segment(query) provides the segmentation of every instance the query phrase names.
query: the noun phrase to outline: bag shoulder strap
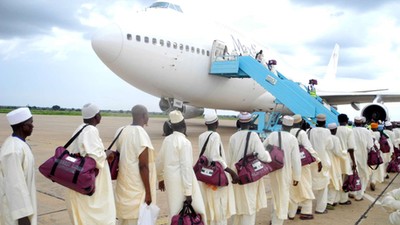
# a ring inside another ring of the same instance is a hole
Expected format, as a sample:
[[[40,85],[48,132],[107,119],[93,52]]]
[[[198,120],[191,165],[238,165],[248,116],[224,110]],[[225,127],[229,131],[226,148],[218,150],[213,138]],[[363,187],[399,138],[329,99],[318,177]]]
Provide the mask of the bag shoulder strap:
[[[66,150],[72,142],[77,138],[84,128],[88,126],[88,124],[84,125],[71,139],[64,145],[64,147]]]
[[[244,159],[243,161],[243,165],[245,164],[247,156],[247,152],[249,140],[250,138],[251,132],[250,130],[247,134],[246,139],[245,149],[243,159]]]
[[[282,149],[282,144],[281,131],[279,131],[278,134],[279,144],[279,148]]]
[[[110,145],[107,149],[108,150],[110,150],[116,141],[119,137],[122,132],[125,128],[126,127],[122,128],[118,134],[114,139]]]
[[[201,152],[199,156],[200,157],[204,154],[206,146],[207,146],[210,136],[214,133],[212,131],[207,138],[202,148]]]
[[[301,128],[299,128],[299,129],[296,133],[295,137],[298,138],[298,136],[301,130]]]

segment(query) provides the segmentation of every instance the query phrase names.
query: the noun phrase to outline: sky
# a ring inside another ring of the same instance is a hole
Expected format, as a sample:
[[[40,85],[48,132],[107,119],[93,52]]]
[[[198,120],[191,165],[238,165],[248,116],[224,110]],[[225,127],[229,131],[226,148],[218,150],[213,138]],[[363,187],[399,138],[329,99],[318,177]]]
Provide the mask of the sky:
[[[80,108],[87,102],[97,103],[102,109],[129,110],[134,104],[144,104],[151,112],[160,112],[158,105],[159,98],[149,95],[130,85],[111,72],[100,60],[93,51],[90,41],[92,34],[98,29],[113,21],[126,21],[129,15],[150,5],[153,1],[146,0],[134,1],[83,0],[79,1],[21,0],[0,0],[0,105],[52,107],[58,105],[64,108]],[[250,36],[255,40],[275,50],[293,67],[319,78],[325,73],[335,43],[340,44],[340,52],[337,79],[352,79],[345,83],[351,84],[348,91],[362,89],[365,82],[389,89],[394,92],[400,92],[399,66],[400,56],[400,2],[396,0],[346,0],[326,1],[304,0],[252,0],[246,1],[228,0],[179,1],[185,13],[191,13],[200,19],[206,17],[222,23]],[[400,120],[400,110],[399,103],[387,103],[392,120]],[[339,106],[339,111],[349,114],[350,118],[360,113],[347,106]]]

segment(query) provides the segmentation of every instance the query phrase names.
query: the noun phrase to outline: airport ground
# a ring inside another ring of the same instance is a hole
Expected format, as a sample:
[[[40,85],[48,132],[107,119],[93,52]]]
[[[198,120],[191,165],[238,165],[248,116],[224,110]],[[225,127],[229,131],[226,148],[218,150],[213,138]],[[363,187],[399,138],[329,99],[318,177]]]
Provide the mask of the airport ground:
[[[370,225],[384,225],[389,224],[388,219],[389,213],[380,205],[380,197],[375,205],[364,215],[378,196],[387,188],[386,192],[399,187],[400,179],[396,174],[390,174],[390,179],[386,179],[384,183],[378,184],[374,192],[370,191],[368,187],[363,201],[356,202],[353,200],[351,205],[346,206],[338,205],[334,210],[330,210],[327,214],[319,215],[314,214],[314,220],[303,221],[296,217],[295,220],[287,220],[284,224],[291,225],[299,225],[310,224],[321,225],[330,224],[351,225],[355,224]],[[34,115],[34,130],[32,136],[28,137],[28,141],[32,148],[35,158],[36,164],[36,168],[53,154],[56,147],[65,144],[70,137],[72,133],[82,121],[81,116],[66,116]],[[49,180],[41,175],[37,169],[36,174],[36,181],[38,200],[38,204],[39,224],[48,225],[64,225],[71,224],[66,208],[64,197],[65,188]],[[103,142],[106,148],[111,142],[115,133],[116,129],[131,122],[130,117],[103,117],[102,122],[98,126]],[[197,160],[198,152],[198,135],[206,129],[202,119],[192,119],[187,120],[188,130],[188,139],[192,142],[194,160]],[[149,125],[145,127],[151,139],[155,149],[159,149],[164,138],[162,135],[162,127],[165,119],[159,118],[150,118]],[[272,205],[270,197],[269,179],[268,176],[263,179],[266,184],[266,192],[269,197],[268,207],[257,213],[257,217],[256,224],[261,224],[265,225],[269,224]],[[235,132],[235,120],[221,120],[219,131],[225,148],[229,147],[228,146],[229,137]],[[170,224],[167,217],[167,205],[165,193],[157,191],[157,205],[161,208],[158,225]],[[11,129],[8,125],[5,114],[0,114],[0,144],[4,141],[6,137],[11,134]],[[361,217],[363,219],[357,223]],[[393,183],[389,184],[393,179]]]

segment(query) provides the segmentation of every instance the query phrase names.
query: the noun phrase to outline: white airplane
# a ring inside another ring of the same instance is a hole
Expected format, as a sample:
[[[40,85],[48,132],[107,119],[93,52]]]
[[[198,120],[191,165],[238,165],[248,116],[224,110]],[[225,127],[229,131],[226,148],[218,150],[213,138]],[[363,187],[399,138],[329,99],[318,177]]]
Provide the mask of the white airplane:
[[[92,47],[103,63],[122,79],[145,92],[160,98],[160,109],[166,113],[175,108],[181,108],[186,118],[192,118],[203,114],[205,108],[240,111],[262,111],[266,112],[277,111],[288,114],[292,113],[282,105],[274,103],[275,97],[252,79],[228,78],[209,74],[211,63],[219,57],[231,55],[248,55],[255,56],[259,50],[263,50],[265,60],[273,59],[278,61],[278,71],[288,78],[295,80],[305,80],[301,73],[288,70],[278,55],[271,49],[250,41],[242,35],[219,24],[192,17],[184,13],[179,5],[170,2],[156,1],[151,6],[127,19],[126,24],[112,24],[98,31],[92,38]],[[400,94],[389,94],[384,91],[364,91],[331,93],[318,92],[318,95],[331,105],[352,104],[354,108],[359,107],[358,103],[371,103],[362,109],[362,113],[368,120],[377,119],[384,121],[389,119],[389,114],[382,101],[389,102],[400,101]],[[334,49],[327,77],[335,77],[338,53],[338,47]]]

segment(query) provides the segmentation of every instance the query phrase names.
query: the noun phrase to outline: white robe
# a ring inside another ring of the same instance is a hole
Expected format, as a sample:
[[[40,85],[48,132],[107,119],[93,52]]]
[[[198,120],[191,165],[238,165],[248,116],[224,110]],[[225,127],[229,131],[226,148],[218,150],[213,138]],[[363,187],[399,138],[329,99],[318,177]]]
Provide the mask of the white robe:
[[[35,166],[34,157],[28,144],[17,137],[10,136],[4,142],[0,150],[0,224],[7,225],[18,224],[18,219],[28,217],[32,225],[37,225],[37,205],[35,181]]]
[[[288,132],[284,131],[281,131],[281,148],[284,152],[284,165],[282,169],[273,172],[269,174],[271,181],[271,189],[272,197],[274,208],[277,218],[282,220],[287,219],[289,206],[290,196],[291,195],[290,191],[293,184],[293,180],[301,182],[301,162],[299,149],[299,145],[296,137]],[[264,142],[264,146],[271,145],[279,146],[279,132],[272,132],[266,139]]]
[[[338,127],[337,128],[336,136],[339,138],[342,150],[346,151],[347,154],[346,154],[342,157],[340,161],[341,165],[341,169],[343,174],[351,175],[353,172],[352,173],[352,168],[351,166],[352,162],[349,152],[348,154],[348,149],[353,149],[354,151],[354,156],[356,151],[355,146],[355,141],[353,132],[352,128],[345,126],[342,125]]]
[[[328,186],[330,179],[329,171],[331,167],[331,161],[328,155],[327,151],[333,147],[333,144],[330,131],[327,128],[318,127],[312,128],[309,132],[310,141],[314,149],[318,154],[320,158],[322,165],[322,170],[318,173],[318,165],[315,163],[311,165],[312,174],[313,178],[313,190],[322,190]]]
[[[192,196],[192,205],[195,211],[201,214],[204,223],[206,224],[207,218],[205,214],[205,208],[199,185],[193,170],[193,152],[191,142],[187,139],[183,133],[174,131],[174,132],[165,138],[162,144],[159,155],[157,158],[157,172],[158,180],[160,181],[164,180],[169,209],[169,216],[171,217],[178,214],[183,207],[183,203],[186,199],[186,196]]]
[[[382,206],[390,213],[389,218],[390,223],[393,225],[399,225],[400,223],[400,189],[395,189],[391,191],[387,193],[386,193],[382,200]]]
[[[111,225],[115,224],[116,212],[112,185],[109,167],[106,158],[105,148],[99,135],[98,129],[94,126],[88,125],[90,126],[85,127],[81,133],[73,142],[69,148],[71,153],[78,153],[82,156],[88,155],[96,161],[96,166],[99,170],[95,183],[95,191],[92,196],[84,195],[73,190],[67,188],[66,201],[67,207],[71,220],[73,224],[96,224]],[[74,133],[80,130],[85,124],[82,124]]]
[[[234,191],[236,204],[236,215],[253,215],[261,209],[267,207],[267,198],[264,184],[263,179],[258,180],[258,181],[243,185],[233,184]],[[227,151],[227,165],[237,173],[235,165],[244,155],[246,141],[246,137],[249,130],[240,130],[235,133],[230,137],[229,146],[229,151]],[[251,133],[248,145],[247,154],[254,152],[258,153],[257,157],[262,161],[266,162],[270,162],[271,160],[269,153],[265,150],[263,145],[259,137],[256,132],[251,132]]]
[[[357,151],[355,151],[356,155],[357,165],[357,169],[358,173],[361,178],[369,179],[370,175],[371,175],[371,171],[367,164],[368,155],[369,149],[373,148],[373,139],[372,135],[370,131],[363,127],[355,127],[354,126],[353,131],[355,138],[356,147]]]
[[[291,185],[292,192],[291,193],[291,197],[293,201],[299,203],[308,199],[315,199],[314,192],[313,194],[312,187],[312,183],[311,166],[310,164],[308,165],[302,166],[301,171],[301,179],[298,184],[299,185],[295,186]],[[313,148],[311,144],[305,131],[301,130],[298,134],[297,137],[298,143],[306,148],[310,153],[316,160],[314,163],[316,163],[320,162],[320,160],[318,154]],[[296,135],[298,131],[301,128],[294,128],[289,132],[293,135]]]
[[[148,159],[149,179],[152,204],[156,204],[156,190],[157,184],[154,149],[150,139],[146,131],[140,126],[126,126],[119,137],[116,142],[116,149],[120,152],[119,171],[115,187],[115,198],[117,214],[117,218],[129,220],[134,219],[138,219],[139,215],[139,209],[141,204],[144,203],[146,193],[144,184],[141,181],[141,177],[139,167],[139,156],[147,147],[148,151]],[[117,130],[116,134],[117,136],[122,128]]]
[[[376,182],[382,183],[384,182],[384,178],[386,174],[386,167],[383,165],[385,164],[380,164],[376,170],[371,170],[372,175],[371,176],[371,183],[378,183]],[[373,131],[372,133],[374,140],[374,142],[377,147],[377,149],[380,149],[380,146],[379,141],[380,135],[381,135],[379,131]],[[384,158],[384,154],[379,150],[379,152],[377,152],[381,155],[382,161]],[[393,147],[392,145],[388,139],[390,148],[394,148]],[[375,169],[376,166],[370,166]],[[385,155],[388,155],[388,153],[385,153]]]
[[[227,177],[229,181],[229,185],[224,187],[214,187],[214,189],[207,184],[199,181],[199,183],[203,198],[207,215],[207,219],[211,221],[222,221],[227,219],[233,215],[236,214],[235,203],[233,188],[231,181],[231,177],[229,173],[225,172]],[[203,155],[206,156],[209,162],[218,161],[225,168],[227,167],[225,153],[221,140],[220,136],[217,132],[207,131],[199,135],[199,153],[204,145],[208,136],[211,134]]]
[[[341,148],[340,140],[337,136],[331,135],[332,140],[333,144],[333,148],[329,149],[328,154],[330,158],[332,164],[330,171],[329,170],[330,176],[330,185],[337,191],[341,190],[342,188],[343,183],[342,178],[342,174],[340,160],[346,153],[347,155],[347,151],[344,152]]]

